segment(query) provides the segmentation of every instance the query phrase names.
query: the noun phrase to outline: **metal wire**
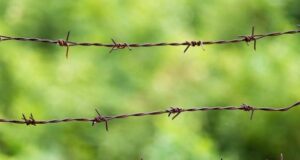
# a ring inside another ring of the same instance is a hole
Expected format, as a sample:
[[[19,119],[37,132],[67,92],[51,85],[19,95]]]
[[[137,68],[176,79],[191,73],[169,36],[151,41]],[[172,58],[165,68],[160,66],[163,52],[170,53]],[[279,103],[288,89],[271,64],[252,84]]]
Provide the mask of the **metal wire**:
[[[248,43],[253,41],[254,43],[254,50],[256,50],[256,46],[257,40],[268,37],[287,35],[295,34],[300,33],[300,30],[293,30],[282,32],[277,32],[262,34],[255,34],[254,31],[254,27],[252,27],[252,31],[250,35],[237,36],[240,38],[228,40],[201,41],[194,41],[174,42],[170,42],[148,43],[119,43],[112,39],[112,43],[108,44],[107,43],[89,42],[79,42],[69,41],[70,31],[67,33],[66,40],[61,40],[63,39],[56,40],[37,38],[18,37],[4,36],[0,35],[0,42],[3,41],[27,41],[45,43],[58,45],[62,47],[66,47],[67,48],[66,53],[66,57],[68,57],[69,49],[69,47],[78,46],[89,46],[106,47],[111,48],[110,53],[115,50],[128,48],[130,50],[132,49],[130,48],[147,47],[172,46],[186,46],[185,50],[184,48],[184,53],[187,52],[190,47],[202,46],[200,47],[206,46],[204,45],[225,44],[245,42],[248,44]]]
[[[154,116],[157,115],[168,114],[168,118],[169,117],[173,114],[172,119],[174,119],[182,113],[186,112],[209,111],[222,111],[227,110],[232,111],[236,110],[245,111],[250,111],[251,113],[250,119],[252,119],[254,111],[280,112],[284,112],[289,110],[298,106],[300,106],[300,101],[292,105],[285,107],[280,108],[268,107],[256,107],[244,104],[240,106],[214,107],[198,107],[183,109],[185,108],[175,107],[171,107],[170,109],[158,111],[148,112],[143,112],[128,114],[122,114],[118,115],[106,116],[101,115],[99,111],[97,110],[96,109],[97,116],[93,118],[66,118],[62,119],[44,120],[38,120],[34,119],[33,115],[31,113],[29,118],[27,118],[23,113],[22,115],[22,119],[18,120],[0,119],[0,123],[5,123],[24,124],[28,125],[49,124],[57,123],[80,122],[85,122],[92,123],[93,127],[95,125],[93,124],[104,122],[105,124],[106,129],[108,132],[108,121],[110,121],[114,119],[122,119],[132,117]]]

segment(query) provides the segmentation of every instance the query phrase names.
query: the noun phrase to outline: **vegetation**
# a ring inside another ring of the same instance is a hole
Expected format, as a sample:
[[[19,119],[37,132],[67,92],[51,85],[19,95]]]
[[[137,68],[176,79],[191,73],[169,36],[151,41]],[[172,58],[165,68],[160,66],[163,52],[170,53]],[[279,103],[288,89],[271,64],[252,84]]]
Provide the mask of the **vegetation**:
[[[0,118],[19,119],[23,113],[28,114],[33,113],[37,119],[52,119],[68,117],[92,117],[96,115],[93,109],[98,108],[104,115],[159,110],[174,106],[190,107],[197,106],[222,106],[246,104],[258,106],[285,106],[299,100],[300,81],[299,56],[299,35],[266,38],[258,42],[256,52],[245,44],[204,46],[205,52],[199,47],[190,48],[186,54],[182,53],[185,47],[172,47],[138,48],[131,50],[117,50],[109,54],[109,48],[85,47],[70,47],[69,59],[65,59],[65,48],[46,44],[11,42],[0,41]],[[111,121],[107,133],[103,123],[94,126],[76,123],[57,125],[41,125],[35,126],[0,124],[0,159],[14,160],[19,159],[37,160],[90,159],[143,159],[147,160],[162,159],[203,159],[212,160],[223,159],[228,160],[279,159],[281,152],[288,159],[297,159],[300,145],[299,110],[295,109],[285,113],[272,113],[256,112],[253,119],[249,121],[249,113],[222,111],[203,112],[182,114],[173,121],[166,116],[135,118]],[[254,24],[257,33],[262,33],[295,29],[300,19],[299,10],[300,2],[295,0],[280,1],[262,0],[243,1],[235,0],[228,1],[206,0],[174,1],[170,0],[154,1],[132,0],[126,1],[96,0],[86,1],[56,0],[48,1],[24,0],[0,0],[0,35],[64,39],[67,32],[71,30],[70,40],[110,43],[112,38],[119,42],[167,42],[193,40],[231,39],[238,35],[249,34]]]

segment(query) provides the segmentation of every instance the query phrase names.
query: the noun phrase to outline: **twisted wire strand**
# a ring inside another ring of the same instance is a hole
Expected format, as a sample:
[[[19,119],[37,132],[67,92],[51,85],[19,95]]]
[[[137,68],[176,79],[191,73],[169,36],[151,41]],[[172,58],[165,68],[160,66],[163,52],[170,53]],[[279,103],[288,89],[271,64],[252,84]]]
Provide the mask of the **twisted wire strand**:
[[[280,108],[268,107],[256,107],[244,104],[240,105],[240,106],[212,107],[198,107],[183,109],[185,108],[176,107],[172,107],[168,109],[159,111],[146,112],[142,112],[129,114],[124,114],[108,116],[104,116],[100,114],[98,110],[96,110],[97,114],[98,115],[93,118],[66,118],[62,119],[42,120],[38,120],[34,119],[33,115],[31,113],[29,118],[27,118],[23,113],[23,116],[21,120],[16,120],[18,119],[13,120],[5,119],[0,119],[0,123],[5,123],[24,124],[28,125],[47,124],[67,123],[70,122],[85,122],[92,123],[92,125],[96,124],[97,123],[105,122],[106,129],[108,132],[108,121],[110,121],[114,119],[122,119],[131,117],[135,117],[152,116],[166,114],[167,114],[169,118],[172,114],[173,115],[172,119],[174,119],[180,114],[186,112],[212,111],[224,111],[226,110],[233,111],[237,110],[242,111],[251,111],[251,118],[252,120],[253,112],[255,111],[278,112],[284,112],[289,110],[298,106],[300,106],[300,101],[289,106]]]
[[[228,40],[224,40],[202,41],[194,41],[174,42],[170,42],[148,43],[119,43],[112,39],[112,43],[87,42],[76,42],[67,40],[69,39],[70,32],[68,32],[66,40],[55,40],[38,38],[16,37],[6,36],[0,35],[0,42],[3,41],[23,41],[38,42],[42,43],[55,44],[63,47],[67,47],[67,51],[66,56],[68,56],[68,53],[69,47],[78,46],[87,46],[106,47],[111,48],[110,53],[114,50],[127,48],[130,50],[132,49],[130,48],[147,47],[172,46],[186,46],[185,52],[187,51],[189,47],[201,46],[203,48],[204,45],[223,44],[237,43],[244,42],[249,42],[254,41],[254,49],[256,49],[256,41],[263,38],[270,37],[286,35],[296,34],[300,33],[300,30],[293,30],[282,32],[277,32],[262,34],[254,34],[254,27],[252,27],[252,33],[251,35],[241,36],[237,36],[240,38]]]

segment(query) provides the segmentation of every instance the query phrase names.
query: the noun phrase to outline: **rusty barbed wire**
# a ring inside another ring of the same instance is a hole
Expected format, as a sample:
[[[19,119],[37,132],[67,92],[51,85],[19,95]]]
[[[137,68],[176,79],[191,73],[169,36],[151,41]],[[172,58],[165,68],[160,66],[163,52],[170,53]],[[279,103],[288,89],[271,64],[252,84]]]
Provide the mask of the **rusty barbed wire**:
[[[173,115],[172,120],[179,116],[182,113],[186,112],[209,111],[221,111],[228,110],[232,111],[237,110],[244,111],[248,112],[251,111],[251,114],[250,119],[252,119],[254,111],[280,112],[288,111],[289,110],[295,107],[300,106],[300,101],[289,106],[281,108],[267,107],[256,107],[244,104],[238,106],[216,107],[201,107],[189,108],[185,109],[180,107],[171,107],[168,109],[159,111],[147,112],[143,112],[128,114],[122,114],[118,115],[106,116],[101,115],[99,111],[96,109],[97,116],[93,118],[66,118],[62,119],[44,120],[36,120],[31,113],[29,118],[26,118],[25,114],[22,114],[22,119],[18,120],[0,119],[0,123],[11,123],[18,124],[33,125],[35,126],[39,124],[51,124],[56,123],[79,122],[87,122],[92,123],[93,127],[96,123],[100,123],[104,122],[105,124],[106,131],[108,131],[108,122],[114,119],[122,119],[132,117],[137,117],[150,116],[166,114],[167,114],[169,118],[172,114]]]
[[[112,43],[108,44],[107,43],[89,42],[79,42],[69,41],[70,30],[67,35],[66,40],[58,39],[60,40],[55,40],[38,38],[16,37],[6,36],[0,35],[0,42],[3,41],[27,41],[45,43],[58,45],[62,47],[66,47],[67,48],[66,52],[66,56],[68,59],[69,49],[70,47],[77,46],[88,46],[107,47],[112,49],[108,52],[110,53],[115,50],[128,48],[130,50],[133,48],[144,47],[148,47],[171,46],[186,46],[185,50],[184,48],[184,53],[186,53],[190,47],[194,47],[199,46],[204,50],[203,46],[207,45],[220,44],[225,44],[245,42],[248,44],[253,41],[254,43],[254,50],[256,50],[257,42],[258,40],[267,37],[269,37],[287,35],[300,33],[300,30],[293,30],[282,32],[277,32],[262,34],[256,34],[254,33],[255,29],[256,28],[252,27],[252,31],[250,35],[244,35],[238,36],[237,35],[238,39],[225,40],[221,40],[203,41],[202,40],[198,41],[193,40],[193,41],[175,42],[171,42],[149,43],[119,43],[112,39]]]

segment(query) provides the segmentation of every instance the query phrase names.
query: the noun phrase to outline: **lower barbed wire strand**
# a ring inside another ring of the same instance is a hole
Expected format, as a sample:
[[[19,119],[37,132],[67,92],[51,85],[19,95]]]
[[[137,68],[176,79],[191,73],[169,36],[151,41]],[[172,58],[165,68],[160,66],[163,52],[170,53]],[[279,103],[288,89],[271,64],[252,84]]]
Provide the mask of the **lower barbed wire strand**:
[[[171,114],[175,114],[172,119],[176,117],[181,113],[187,112],[208,111],[247,111],[245,112],[251,111],[251,119],[254,111],[278,112],[284,112],[296,107],[300,106],[300,101],[289,106],[280,108],[270,107],[256,107],[243,104],[239,106],[216,107],[202,107],[186,108],[186,109],[179,107],[172,107],[168,109],[159,111],[147,112],[143,112],[128,114],[124,114],[108,116],[102,116],[99,114],[94,118],[66,118],[62,119],[44,120],[38,120],[34,119],[32,113],[29,118],[28,120],[24,114],[22,120],[20,120],[0,119],[0,123],[5,123],[24,124],[28,125],[45,124],[66,123],[74,122],[78,122],[99,123],[104,122],[107,124],[108,121],[115,119],[122,119],[132,117],[154,116],[157,115],[168,114],[169,117]]]

